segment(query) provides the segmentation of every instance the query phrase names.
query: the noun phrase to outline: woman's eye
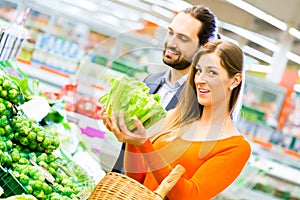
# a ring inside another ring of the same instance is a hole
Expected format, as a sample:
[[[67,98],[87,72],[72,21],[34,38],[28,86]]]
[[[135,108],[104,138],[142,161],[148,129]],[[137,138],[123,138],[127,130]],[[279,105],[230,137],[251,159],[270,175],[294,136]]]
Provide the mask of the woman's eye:
[[[196,73],[199,74],[203,71],[199,68],[196,68]]]
[[[217,72],[216,72],[212,70],[210,70],[209,73],[211,75],[217,75]]]

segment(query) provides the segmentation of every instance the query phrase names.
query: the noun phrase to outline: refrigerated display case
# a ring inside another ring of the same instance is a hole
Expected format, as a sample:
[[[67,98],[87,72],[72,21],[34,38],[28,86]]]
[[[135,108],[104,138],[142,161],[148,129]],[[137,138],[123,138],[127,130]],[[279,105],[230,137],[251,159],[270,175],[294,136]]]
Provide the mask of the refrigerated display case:
[[[264,119],[266,120],[271,119],[275,119],[276,121],[278,117],[285,97],[286,92],[285,88],[279,86],[279,85],[258,77],[247,75],[245,81],[245,92],[243,96],[243,105],[247,107],[249,107],[265,114]]]

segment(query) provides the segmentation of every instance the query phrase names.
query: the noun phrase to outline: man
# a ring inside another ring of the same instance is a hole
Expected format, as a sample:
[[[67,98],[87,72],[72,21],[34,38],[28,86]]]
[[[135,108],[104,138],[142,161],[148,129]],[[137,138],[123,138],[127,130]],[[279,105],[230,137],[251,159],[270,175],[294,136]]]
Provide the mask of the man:
[[[169,110],[175,107],[178,102],[178,98],[183,88],[183,86],[187,78],[187,74],[189,70],[193,56],[200,46],[211,40],[216,38],[216,17],[208,8],[202,5],[197,5],[186,9],[178,13],[171,22],[168,28],[168,32],[165,39],[163,54],[163,62],[170,67],[167,71],[153,74],[150,74],[144,81],[150,89],[150,94],[157,93],[161,95],[161,102],[165,109]],[[114,172],[122,173],[125,147],[125,143],[122,144],[122,149],[115,165],[112,170]]]

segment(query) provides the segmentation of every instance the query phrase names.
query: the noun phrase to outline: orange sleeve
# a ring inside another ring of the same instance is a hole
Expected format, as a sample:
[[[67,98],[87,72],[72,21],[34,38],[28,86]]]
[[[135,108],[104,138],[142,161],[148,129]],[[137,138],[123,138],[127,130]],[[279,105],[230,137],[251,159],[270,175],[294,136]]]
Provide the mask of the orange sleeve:
[[[202,164],[190,179],[180,178],[176,185],[173,188],[168,195],[168,198],[172,200],[179,200],[183,198],[191,200],[208,200],[214,197],[220,193],[232,183],[238,176],[247,162],[251,153],[251,149],[249,143],[244,140],[236,145],[231,146],[208,158],[203,165]],[[173,168],[165,163],[158,153],[156,153],[154,147],[150,142],[147,142],[142,145],[139,148],[148,164],[157,182],[159,183],[170,173]],[[164,164],[164,168],[157,169]],[[192,164],[192,159],[189,163]],[[194,152],[198,154],[200,152]]]
[[[141,183],[143,183],[147,171],[147,167],[145,163],[141,153],[139,149],[134,145],[130,144],[126,144],[126,149],[124,157],[124,166],[125,174],[130,177],[136,180]]]

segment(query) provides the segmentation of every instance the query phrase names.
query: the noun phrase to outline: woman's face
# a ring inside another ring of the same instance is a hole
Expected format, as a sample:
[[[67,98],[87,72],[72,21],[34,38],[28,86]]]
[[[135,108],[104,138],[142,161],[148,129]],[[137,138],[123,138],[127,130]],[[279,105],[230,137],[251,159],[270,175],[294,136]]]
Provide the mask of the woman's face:
[[[210,106],[220,104],[224,104],[223,106],[227,107],[230,97],[231,91],[229,89],[233,82],[233,79],[230,79],[227,72],[225,68],[221,66],[220,62],[220,58],[213,53],[205,54],[201,56],[196,66],[196,72],[194,80],[197,92],[197,96],[199,104],[206,106]]]

